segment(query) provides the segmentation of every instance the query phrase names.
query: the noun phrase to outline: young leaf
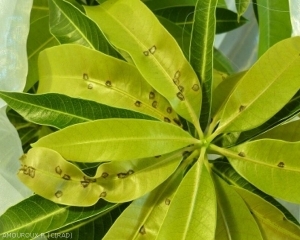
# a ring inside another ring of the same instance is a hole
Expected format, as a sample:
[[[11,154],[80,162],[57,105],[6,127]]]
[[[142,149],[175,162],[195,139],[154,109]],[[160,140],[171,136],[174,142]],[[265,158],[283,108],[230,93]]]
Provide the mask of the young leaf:
[[[175,124],[180,124],[179,118],[166,99],[153,89],[144,79],[135,67],[125,62],[88,48],[78,45],[63,45],[43,51],[40,55],[39,60],[39,69],[40,79],[38,93],[51,92],[56,92],[68,95],[74,97],[78,97],[91,100],[115,107],[127,109],[140,112],[161,120]],[[70,61],[72,55],[77,56]]]
[[[60,0],[49,0],[50,14],[50,31],[57,39],[61,44],[68,43],[74,43],[86,46],[99,51],[112,55],[117,56],[117,52],[111,47],[106,38],[95,23],[88,18],[85,14],[71,4],[67,2]]]
[[[153,158],[149,159],[141,159],[128,161],[104,163],[98,167],[96,175],[92,177],[86,175],[74,165],[68,162],[64,159],[56,152],[50,149],[37,147],[29,150],[29,152],[21,158],[22,165],[18,175],[21,180],[25,184],[36,193],[48,199],[61,204],[77,206],[90,206],[94,204],[101,198],[105,199],[106,201],[118,203],[131,201],[142,196],[152,190],[168,178],[177,168],[182,158],[182,154],[183,150],[168,154],[158,159]],[[144,187],[136,187],[137,185]]]
[[[268,50],[253,66],[240,81],[230,96],[225,106],[216,134],[223,132],[231,132],[248,130],[260,125],[269,119],[287,103],[299,89],[300,85],[300,73],[298,68],[300,63],[300,37],[289,38],[278,43]],[[282,93],[275,98],[273,97],[276,92]]]
[[[235,3],[238,15],[238,19],[237,19],[239,23],[241,17],[246,11],[251,1],[252,0],[235,0]]]
[[[26,119],[37,124],[52,126],[60,129],[75,124],[98,119],[113,118],[132,118],[153,119],[146,115],[128,110],[111,107],[92,101],[85,100],[83,99],[73,98],[60,94],[51,93],[38,95],[39,94],[33,94],[35,95],[21,93],[0,91],[0,97],[6,101],[8,105]]]
[[[256,223],[247,206],[239,195],[226,183],[222,179],[215,175],[213,179],[215,184],[217,194],[218,212],[218,217],[215,240],[220,240],[231,239],[248,240],[249,238],[256,239],[263,239],[261,235],[260,231]]]
[[[202,129],[205,130],[207,125],[210,121],[211,109],[212,96],[213,64],[213,46],[216,24],[215,9],[216,11],[217,0],[198,0],[195,8],[194,21],[191,35],[190,54],[189,60],[199,79],[200,83],[202,87],[202,95],[203,95],[201,111],[200,122]]]
[[[283,1],[261,0],[257,0],[256,7],[258,11],[259,23],[259,41],[258,56],[262,56],[271,46],[278,42],[291,36],[292,30],[290,15],[289,8],[289,1]]]
[[[65,158],[69,160],[83,162],[118,161],[135,159],[155,156],[165,154],[192,144],[197,144],[199,141],[180,128],[168,123],[147,120],[133,119],[103,119],[90,122],[77,124],[66,128],[44,137],[32,145],[34,147],[46,147],[54,150],[58,152]]]
[[[88,16],[96,22],[107,36],[110,42],[117,47],[129,53],[140,72],[150,84],[161,94],[167,98],[174,109],[177,113],[191,122],[198,126],[198,117],[200,113],[201,93],[201,88],[195,73],[183,54],[175,39],[166,31],[152,12],[139,0],[133,0],[129,1],[125,0],[111,0],[95,7],[85,7]],[[135,21],[142,18],[144,21]]]
[[[259,227],[262,234],[263,238],[267,240],[279,239],[300,240],[300,228],[296,225],[285,218],[284,214],[279,211],[279,210],[263,199],[256,195],[244,189],[239,188],[234,186],[234,190],[243,198],[245,202],[248,206],[256,221]]]
[[[297,190],[298,188],[297,184],[293,184],[300,181],[300,170],[298,162],[300,155],[300,142],[286,142],[279,140],[263,139],[245,143],[231,148],[229,149],[232,151],[224,150],[223,154],[227,156],[230,162],[237,172],[258,188],[266,193],[278,198],[295,203],[300,203],[300,198]]]
[[[213,182],[205,166],[200,165],[204,163],[202,163],[198,160],[185,176],[178,188],[170,204],[167,216],[166,216],[158,234],[156,239],[203,239],[210,240],[214,239],[216,224],[216,212],[217,208]],[[178,216],[179,211],[180,215]]]
[[[84,207],[65,206],[54,203],[37,195],[33,195],[8,209],[0,218],[0,238],[3,239],[4,234],[14,233],[18,234],[23,233],[37,233],[35,234],[45,233],[59,229],[79,221],[85,220],[96,216],[100,216],[116,207],[118,205],[100,200],[93,206],[82,208]]]

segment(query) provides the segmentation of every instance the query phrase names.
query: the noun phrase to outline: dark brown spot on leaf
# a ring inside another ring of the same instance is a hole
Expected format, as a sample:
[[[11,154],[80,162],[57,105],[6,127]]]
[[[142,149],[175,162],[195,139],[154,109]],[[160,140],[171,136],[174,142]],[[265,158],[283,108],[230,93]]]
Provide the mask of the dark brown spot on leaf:
[[[284,168],[285,165],[284,162],[279,162],[277,166],[281,168]]]
[[[239,151],[238,156],[242,157],[245,157],[246,156],[244,152],[240,152]]]
[[[89,184],[91,182],[87,181],[81,181],[81,184],[85,189]]]
[[[84,181],[89,182],[96,182],[96,179],[92,179],[87,177],[87,176],[84,175],[83,178]]]
[[[178,85],[178,89],[181,93],[182,92],[184,91],[184,87],[180,85],[179,87]]]
[[[177,95],[178,98],[182,101],[185,99],[183,94],[180,92],[178,92]]]
[[[66,180],[71,180],[71,177],[69,175],[65,174],[64,175],[62,178]]]
[[[132,170],[130,170],[126,173],[129,175],[133,174],[135,172]]]
[[[179,78],[181,74],[179,70],[177,71],[176,71],[174,75],[174,79],[179,79]]]
[[[149,95],[149,99],[154,99],[155,97],[155,93],[154,92],[150,92]]]
[[[83,78],[84,80],[88,80],[89,78],[88,74],[87,73],[83,73]]]
[[[165,198],[165,203],[166,205],[170,205],[171,200],[167,198],[166,200]]]
[[[180,82],[179,79],[174,78],[173,81],[176,86],[178,86]]]
[[[164,116],[164,121],[170,123],[171,121],[169,118],[165,117]]]
[[[139,230],[139,233],[143,235],[146,234],[146,230],[144,226],[141,226]]]
[[[107,193],[105,191],[100,194],[100,198],[103,198],[107,196]]]
[[[128,173],[119,173],[117,174],[118,178],[126,178],[128,175]]]
[[[192,87],[192,90],[197,91],[200,89],[199,85],[198,84],[194,84]]]
[[[102,178],[106,178],[110,175],[108,173],[104,172],[103,172],[101,176]]]
[[[60,167],[58,165],[55,169],[55,172],[60,175],[62,174],[62,171]]]
[[[172,108],[170,107],[168,107],[167,110],[168,113],[172,113]]]
[[[156,46],[155,45],[153,46],[149,49],[149,51],[152,55],[153,54],[154,54],[156,50]]]
[[[242,112],[246,107],[247,106],[241,105],[239,108],[239,112]]]
[[[111,81],[107,80],[105,83],[105,84],[107,87],[111,87],[112,85]]]
[[[28,175],[32,178],[36,177],[35,176],[35,168],[31,167],[28,167]]]
[[[136,101],[135,104],[135,106],[140,107],[141,106],[141,102],[140,101]]]
[[[145,56],[149,56],[149,52],[148,51],[144,51],[143,53]]]
[[[63,192],[59,190],[55,193],[55,195],[58,199],[59,198],[63,195]]]
[[[87,87],[87,88],[91,90],[92,88],[93,90],[93,84],[91,83],[89,83]]]
[[[153,101],[152,106],[152,107],[157,108],[158,102],[157,101]]]

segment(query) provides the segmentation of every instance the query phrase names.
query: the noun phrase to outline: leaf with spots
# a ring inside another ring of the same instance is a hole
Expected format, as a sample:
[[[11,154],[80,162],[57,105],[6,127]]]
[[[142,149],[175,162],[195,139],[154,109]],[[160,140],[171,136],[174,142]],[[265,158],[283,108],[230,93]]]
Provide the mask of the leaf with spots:
[[[276,114],[280,109],[284,107],[300,88],[300,73],[299,69],[300,59],[300,37],[294,37],[281,41],[272,47],[253,65],[239,82],[227,101],[221,117],[220,124],[214,135],[223,132],[228,132],[243,131],[255,128],[262,124]],[[273,97],[276,93],[276,98]],[[264,66],[263,70],[261,66]]]
[[[216,233],[215,240],[223,240],[236,239],[243,240],[254,239],[261,240],[263,239],[257,224],[250,212],[247,206],[243,200],[229,185],[216,175],[214,175],[214,182],[216,189],[217,194],[218,212],[217,225],[216,229]]]
[[[104,240],[115,239],[119,239],[119,233],[122,232],[123,239],[139,239],[142,237],[146,237],[149,239],[155,239],[160,230],[162,224],[165,218],[168,213],[169,207],[171,203],[177,188],[183,178],[186,167],[186,163],[191,159],[197,155],[197,151],[195,151],[185,159],[185,162],[179,166],[177,170],[163,183],[151,192],[144,196],[132,202],[129,206],[116,221],[113,226],[105,236]]]
[[[300,169],[299,165],[300,151],[300,142],[286,142],[281,140],[263,139],[249,142],[233,147],[228,150],[224,149],[220,151],[228,158],[231,164],[238,173],[247,180],[258,188],[266,193],[278,198],[295,203],[300,203],[300,197],[298,193],[298,185],[293,183],[300,182]]]
[[[213,71],[213,45],[216,26],[216,18],[215,13],[218,0],[198,0],[195,9],[194,19],[191,36],[190,49],[190,53],[189,60],[199,79],[200,83],[202,87],[202,96],[203,94],[202,103],[200,121],[201,126],[203,130],[205,130],[210,121],[211,112]]]
[[[184,150],[180,150],[169,154],[164,155],[159,158],[140,159],[127,161],[105,163],[99,166],[96,173],[93,177],[88,176],[73,164],[67,161],[57,152],[47,148],[39,147],[35,147],[29,150],[27,154],[22,156],[21,161],[21,167],[18,176],[24,184],[37,194],[57,203],[62,204],[76,206],[90,206],[94,204],[101,198],[109,202],[119,203],[131,201],[144,195],[152,190],[164,181],[175,171],[183,157]]]
[[[86,122],[98,119],[115,118],[131,118],[152,119],[149,116],[136,112],[128,110],[111,107],[106,105],[87,100],[69,97],[65,95],[53,93],[43,94],[31,94],[12,92],[6,92],[0,91],[0,97],[7,102],[8,105],[26,119],[31,122],[42,125],[46,125],[58,128],[60,129],[68,126],[83,122]]]
[[[293,240],[300,240],[300,227],[288,220],[286,218],[282,212],[281,212],[275,207],[266,201],[262,198],[242,188],[234,187],[234,189],[244,200],[251,212],[259,227],[263,237],[263,239],[269,240],[278,239],[282,240],[286,239]]]
[[[166,99],[162,96],[149,85],[135,67],[125,62],[88,48],[78,45],[63,45],[43,51],[40,55],[39,60],[39,73],[40,79],[38,93],[52,92],[61,93],[74,97],[78,97],[94,101],[111,106],[130,110],[148,115],[160,120],[181,125],[179,118]],[[76,56],[71,61],[69,56]]]
[[[183,117],[198,126],[198,117],[200,113],[201,101],[201,89],[199,82],[195,73],[182,52],[175,39],[168,33],[155,16],[141,1],[137,0],[128,1],[126,0],[112,0],[95,7],[85,7],[87,15],[96,22],[112,44],[121,49],[129,53],[138,69],[148,82],[161,94],[166,97],[176,112]],[[144,19],[141,21],[136,21],[136,19]]]
[[[36,143],[32,144],[33,147],[45,147],[50,148],[58,152],[65,158],[69,160],[81,162],[94,162],[117,161],[122,161],[155,156],[165,154],[187,146],[193,144],[198,144],[200,141],[194,138],[184,130],[171,124],[157,121],[144,120],[138,119],[103,119],[90,122],[77,124],[70,126],[39,139]]]

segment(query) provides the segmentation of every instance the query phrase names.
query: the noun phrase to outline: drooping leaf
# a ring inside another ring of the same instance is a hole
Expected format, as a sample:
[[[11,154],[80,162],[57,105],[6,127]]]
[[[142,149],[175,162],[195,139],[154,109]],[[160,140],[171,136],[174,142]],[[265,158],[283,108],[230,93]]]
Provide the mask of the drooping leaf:
[[[192,144],[197,144],[199,141],[180,128],[165,122],[135,119],[103,119],[90,122],[82,123],[67,127],[61,130],[42,138],[31,146],[36,147],[45,147],[50,148],[58,152],[65,158],[72,161],[87,162],[113,161],[128,160],[155,156],[165,154]]]
[[[289,8],[289,1],[284,0],[284,1],[261,0],[257,0],[256,8],[258,9],[259,27],[259,41],[258,56],[262,55],[273,45],[282,40],[290,37],[292,32],[292,28],[291,24]]]
[[[258,188],[266,193],[278,198],[295,203],[300,203],[300,198],[298,192],[298,187],[296,183],[300,180],[300,170],[298,162],[300,155],[300,142],[287,142],[279,140],[264,139],[249,142],[230,148],[230,151],[224,149],[223,154],[228,155],[229,161],[238,173]]]
[[[71,4],[67,2],[60,0],[49,0],[50,14],[50,30],[51,32],[61,44],[69,43],[78,44],[97,50],[110,55],[117,56],[117,52],[111,47],[106,38],[96,24],[92,21],[83,13],[78,9]]]
[[[166,18],[180,26],[181,26],[186,30],[191,30],[192,25],[194,21],[195,7],[193,6],[184,6],[186,7],[181,7],[167,8],[155,11],[153,12],[157,15]],[[215,27],[216,34],[218,34],[230,31],[241,26],[247,22],[245,18],[241,16],[239,23],[237,20],[237,14],[227,9],[223,8],[216,8],[216,29]],[[202,13],[206,10],[204,8],[197,10]]]
[[[63,45],[43,51],[40,55],[39,60],[39,69],[40,79],[38,93],[52,92],[56,92],[68,95],[74,97],[78,97],[91,100],[111,106],[140,112],[161,120],[181,125],[177,115],[167,100],[152,88],[144,79],[135,67],[125,62],[88,48],[78,45]],[[71,62],[70,56],[74,56]]]
[[[112,107],[91,101],[69,97],[61,94],[50,93],[38,95],[39,94],[28,94],[12,92],[6,92],[0,91],[0,97],[4,99],[8,104],[12,108],[26,119],[37,124],[55,127],[60,129],[74,124],[98,119],[113,118],[132,118],[153,119],[146,115],[131,111]]]
[[[215,240],[237,239],[241,240],[256,239],[263,239],[261,235],[260,231],[256,223],[247,206],[241,197],[226,183],[222,179],[215,175],[213,179],[217,194],[218,212],[218,217]]]
[[[198,0],[195,8],[194,21],[191,36],[190,53],[189,60],[199,79],[200,83],[202,87],[202,103],[200,119],[200,124],[203,130],[204,131],[210,121],[211,111],[212,94],[213,68],[213,46],[216,24],[215,9],[216,11],[217,0]]]
[[[285,207],[272,197],[270,196],[258,189],[246,180],[239,175],[229,163],[228,161],[227,161],[218,160],[214,161],[212,169],[214,173],[215,173],[228,183],[232,185],[233,186],[245,189],[258,196],[268,202],[275,207],[285,215],[285,217],[295,224],[299,225],[298,221],[296,219]]]
[[[249,6],[251,2],[251,0],[235,0],[235,3],[238,15],[238,23],[240,20],[241,16],[245,13]]]
[[[65,206],[54,203],[37,195],[33,195],[8,209],[0,218],[0,239],[6,234],[13,233],[25,234],[26,233],[37,233],[35,234],[45,233],[56,230],[80,221],[99,216],[113,209],[117,205],[100,200],[94,206],[82,208],[84,207]]]
[[[295,142],[300,141],[300,120],[296,120],[279,126],[272,129],[258,136],[256,139],[261,139],[265,138],[278,139],[286,141]]]
[[[38,56],[41,51],[46,48],[54,46],[58,44],[57,40],[50,34],[49,29],[49,17],[48,15],[31,22],[27,43],[28,68],[28,72],[26,84],[24,91],[27,92],[38,80]]]
[[[300,227],[291,222],[285,218],[284,214],[279,211],[279,210],[263,199],[256,195],[248,191],[241,188],[234,187],[235,191],[243,198],[245,202],[248,206],[256,221],[259,227],[263,237],[263,239],[269,240],[278,239],[282,240],[286,239],[293,240],[300,239]]]
[[[151,85],[161,94],[167,98],[174,109],[177,113],[191,122],[198,126],[198,117],[200,112],[201,94],[201,89],[196,75],[175,40],[163,27],[155,16],[141,1],[137,0],[128,1],[124,0],[112,0],[95,7],[85,7],[88,16],[96,22],[107,36],[110,42],[117,47],[129,53],[140,72]],[[144,21],[135,21],[142,18]]]
[[[63,159],[60,154],[50,149],[44,148],[36,147],[29,150],[29,152],[21,158],[22,164],[18,176],[22,181],[25,184],[36,193],[48,199],[61,204],[77,206],[90,206],[94,204],[101,198],[111,202],[119,203],[131,201],[144,195],[152,190],[164,181],[175,171],[179,164],[183,154],[184,150],[177,151],[163,156],[159,159],[154,157],[150,159],[140,159],[128,161],[103,163],[99,166],[95,175],[90,177],[83,173],[79,168]]]
[[[217,218],[216,213],[217,208],[216,203],[216,197],[212,180],[205,166],[201,166],[202,162],[197,161],[185,176],[178,188],[171,202],[170,203],[168,213],[164,220],[159,233],[156,239],[205,239],[210,240],[214,239]],[[178,215],[179,211],[181,215]]]
[[[221,117],[219,128],[216,134],[222,132],[231,132],[248,130],[257,127],[275,115],[293,96],[299,90],[300,84],[300,72],[297,70],[300,63],[300,37],[296,37],[284,40],[270,48],[250,69],[239,82],[235,89],[228,99]],[[274,92],[282,92],[274,99]],[[262,65],[264,68],[262,73]]]

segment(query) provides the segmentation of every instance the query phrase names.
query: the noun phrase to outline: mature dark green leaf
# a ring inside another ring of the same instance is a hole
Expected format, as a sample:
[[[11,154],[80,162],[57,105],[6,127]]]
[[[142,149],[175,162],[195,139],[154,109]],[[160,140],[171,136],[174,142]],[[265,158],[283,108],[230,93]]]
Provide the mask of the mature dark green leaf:
[[[213,47],[214,37],[216,25],[215,10],[216,10],[217,0],[210,1],[204,0],[206,1],[199,0],[197,3],[195,8],[194,21],[192,29],[191,38],[190,53],[189,60],[199,79],[200,83],[202,87],[202,103],[200,119],[200,124],[204,132],[210,120],[211,110],[212,95],[213,65]]]
[[[33,95],[29,94],[13,92],[0,92],[0,97],[4,99],[8,104],[12,108],[26,119],[37,124],[52,126],[58,128],[64,128],[70,125],[98,119],[113,118],[131,118],[154,119],[149,116],[136,112],[128,110],[111,107],[106,105],[87,100],[69,97],[65,95],[53,93],[43,94],[40,95],[36,94]]]
[[[50,31],[57,39],[61,44],[68,43],[74,43],[82,45],[101,51],[110,55],[118,56],[117,52],[113,49],[97,25],[78,9],[71,4],[67,2],[60,0],[49,0],[50,14]]]
[[[31,23],[35,21],[48,15],[49,14],[48,1],[49,0],[34,0],[33,3],[32,9],[30,15],[30,21]]]
[[[37,195],[33,195],[12,207],[7,210],[0,218],[0,238],[2,239],[7,233],[45,233],[60,229],[67,226],[96,216],[100,216],[116,207],[118,205],[99,200],[94,206],[88,207],[76,207],[59,205],[43,198]]]
[[[218,70],[219,71],[224,72],[228,74],[232,74],[234,72],[230,61],[222,52],[215,48],[214,47],[213,56],[213,63],[214,69]]]

